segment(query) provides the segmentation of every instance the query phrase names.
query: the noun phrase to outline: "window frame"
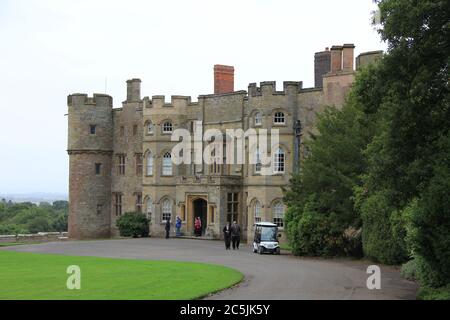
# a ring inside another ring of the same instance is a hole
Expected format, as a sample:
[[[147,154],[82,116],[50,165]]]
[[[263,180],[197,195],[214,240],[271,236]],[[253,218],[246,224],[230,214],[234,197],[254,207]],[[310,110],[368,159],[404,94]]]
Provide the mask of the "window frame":
[[[165,198],[162,203],[161,206],[161,221],[164,222],[168,220],[171,221],[172,211],[172,204],[170,199],[166,198]]]
[[[273,223],[277,225],[277,227],[281,229],[284,228],[284,224],[285,210],[284,204],[279,200],[274,202],[272,211],[273,217]]]
[[[273,172],[276,174],[284,174],[286,170],[286,156],[284,151],[283,148],[279,147],[278,147],[275,152],[273,156],[273,161],[274,165],[273,168]],[[282,168],[282,170],[279,169]]]
[[[162,133],[165,134],[169,134],[173,133],[173,123],[171,121],[167,120],[168,121],[164,121],[162,125]],[[170,127],[170,131],[168,130]]]
[[[276,111],[273,116],[273,124],[276,125],[286,125],[286,116],[285,112],[281,111]]]
[[[173,176],[173,165],[172,161],[171,154],[170,152],[165,152],[162,158],[162,165],[161,170],[162,168],[162,173],[161,171],[162,176]],[[170,166],[169,165],[166,161],[170,161]],[[170,168],[170,171],[169,169]]]

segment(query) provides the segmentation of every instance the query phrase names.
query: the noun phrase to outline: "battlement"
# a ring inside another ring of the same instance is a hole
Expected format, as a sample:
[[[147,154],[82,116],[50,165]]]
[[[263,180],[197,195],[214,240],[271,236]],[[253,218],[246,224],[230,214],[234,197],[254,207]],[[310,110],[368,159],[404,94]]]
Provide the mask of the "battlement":
[[[191,100],[191,96],[173,95],[172,94],[170,103],[165,101],[165,96],[163,95],[155,95],[151,97],[151,101],[148,97],[144,98],[144,101],[147,108],[150,107],[158,108],[167,107],[182,107],[193,106],[199,104],[196,102],[192,102]],[[148,100],[145,99],[147,98]]]
[[[75,93],[67,96],[67,105],[70,106],[84,106],[89,105],[106,107],[110,107],[112,108],[113,103],[113,99],[111,96],[104,94],[94,93],[92,97],[90,97],[86,94],[80,93]]]
[[[260,83],[259,88],[256,83],[250,83],[248,87],[248,94],[250,97],[270,95],[285,95],[290,94],[297,93],[301,91],[303,87],[303,82],[287,81],[283,81],[283,91],[276,91],[276,81],[265,81]]]

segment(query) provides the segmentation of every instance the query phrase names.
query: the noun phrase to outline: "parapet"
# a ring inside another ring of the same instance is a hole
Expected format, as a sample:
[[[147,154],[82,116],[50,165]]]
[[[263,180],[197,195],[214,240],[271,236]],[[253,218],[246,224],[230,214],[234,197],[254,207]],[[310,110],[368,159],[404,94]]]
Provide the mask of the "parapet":
[[[149,99],[147,104],[146,102],[146,107],[153,107],[157,108],[162,107],[185,107],[195,105],[197,105],[197,103],[191,101],[191,96],[173,95],[171,97],[171,101],[170,103],[166,103],[164,95],[154,95],[150,101]]]
[[[86,94],[80,93],[75,93],[70,95],[67,98],[67,102],[68,106],[80,106],[91,105],[105,107],[110,107],[112,108],[113,103],[113,99],[110,95],[94,93],[92,97],[90,97]]]
[[[276,91],[276,81],[267,81],[261,82],[259,88],[256,83],[250,83],[248,87],[248,95],[251,97],[269,95],[284,95],[289,94],[296,93],[300,92],[303,86],[303,82],[287,81],[283,81],[283,91]]]

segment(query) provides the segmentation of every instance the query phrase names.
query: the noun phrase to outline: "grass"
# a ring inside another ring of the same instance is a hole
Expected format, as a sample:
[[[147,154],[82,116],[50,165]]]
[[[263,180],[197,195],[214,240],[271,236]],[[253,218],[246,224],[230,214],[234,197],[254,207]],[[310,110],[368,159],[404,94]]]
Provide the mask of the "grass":
[[[14,246],[19,245],[30,244],[34,244],[34,242],[30,242],[26,243],[22,242],[18,243],[20,242],[8,242],[6,243],[0,243],[0,247]]]
[[[291,251],[292,249],[290,245],[288,244],[290,243],[281,243],[280,246],[281,249]]]
[[[152,300],[193,299],[200,298],[231,286],[242,280],[242,273],[227,267],[199,263],[168,261],[154,261],[71,256],[0,251],[0,299],[8,299],[21,300],[25,299],[38,300],[86,300],[101,299]],[[78,265],[81,270],[81,290],[70,290],[65,286],[69,275],[66,271],[69,265]]]

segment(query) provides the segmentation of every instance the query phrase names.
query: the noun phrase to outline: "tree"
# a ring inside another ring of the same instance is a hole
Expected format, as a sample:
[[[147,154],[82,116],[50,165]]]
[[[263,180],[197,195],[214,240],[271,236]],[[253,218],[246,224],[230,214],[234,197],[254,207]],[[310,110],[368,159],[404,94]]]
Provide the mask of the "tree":
[[[357,98],[351,95],[341,111],[331,107],[318,117],[317,127],[319,134],[306,143],[311,155],[302,161],[300,174],[294,175],[290,182],[289,188],[285,194],[285,201],[289,207],[286,219],[289,240],[295,254],[310,255],[361,255],[360,240],[349,239],[348,234],[359,236],[359,232],[353,232],[361,227],[360,219],[354,208],[353,193],[353,188],[361,183],[360,175],[365,171],[367,164],[362,152],[371,138],[376,127],[376,122],[371,115],[364,114]],[[369,71],[372,67],[359,74],[356,80],[356,85],[365,86],[371,75]]]

